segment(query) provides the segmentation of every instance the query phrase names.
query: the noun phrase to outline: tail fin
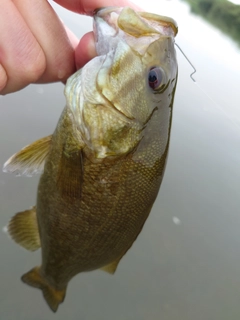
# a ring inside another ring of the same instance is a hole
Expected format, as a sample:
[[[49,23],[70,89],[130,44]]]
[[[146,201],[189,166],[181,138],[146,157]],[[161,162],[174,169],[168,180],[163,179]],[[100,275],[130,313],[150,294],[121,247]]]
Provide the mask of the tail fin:
[[[59,304],[63,302],[65,297],[66,292],[66,288],[62,290],[58,290],[49,285],[45,279],[41,276],[40,269],[39,267],[35,267],[27,273],[22,276],[22,281],[27,284],[33,287],[41,289],[43,293],[43,295],[47,303],[53,312],[56,312],[58,308]]]

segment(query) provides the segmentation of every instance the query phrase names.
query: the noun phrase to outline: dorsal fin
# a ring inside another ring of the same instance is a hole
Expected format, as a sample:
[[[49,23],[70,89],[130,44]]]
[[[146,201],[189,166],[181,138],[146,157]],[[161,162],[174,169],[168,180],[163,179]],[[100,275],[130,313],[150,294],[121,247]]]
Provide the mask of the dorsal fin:
[[[17,175],[21,175],[32,176],[33,174],[42,173],[47,155],[48,155],[51,144],[52,135],[50,135],[41,139],[40,139],[25,147],[8,159],[6,163],[4,164],[3,169],[4,172],[9,172],[14,173]]]
[[[40,241],[38,225],[36,213],[36,207],[32,207],[31,209],[20,212],[15,215],[10,221],[7,227],[7,230],[12,239],[17,243],[23,247],[28,250],[33,251],[37,250],[41,245]]]

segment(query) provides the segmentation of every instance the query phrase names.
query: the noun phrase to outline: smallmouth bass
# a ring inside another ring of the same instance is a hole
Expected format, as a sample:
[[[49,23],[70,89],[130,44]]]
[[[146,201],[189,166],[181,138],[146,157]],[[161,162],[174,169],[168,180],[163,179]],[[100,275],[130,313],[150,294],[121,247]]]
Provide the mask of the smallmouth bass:
[[[156,198],[163,176],[168,152],[173,102],[177,81],[177,65],[174,42],[177,31],[176,23],[172,19],[144,12],[136,12],[130,8],[109,7],[97,10],[94,17],[94,32],[98,56],[93,59],[68,79],[65,90],[67,102],[54,133],[29,145],[11,157],[4,165],[4,171],[25,175],[42,173],[38,188],[36,206],[15,215],[8,224],[8,232],[18,244],[31,251],[42,248],[42,264],[22,276],[23,282],[42,290],[45,299],[52,311],[56,312],[60,303],[64,300],[68,283],[78,273],[98,269],[102,269],[110,273],[114,273],[120,260],[132,245],[140,232]]]

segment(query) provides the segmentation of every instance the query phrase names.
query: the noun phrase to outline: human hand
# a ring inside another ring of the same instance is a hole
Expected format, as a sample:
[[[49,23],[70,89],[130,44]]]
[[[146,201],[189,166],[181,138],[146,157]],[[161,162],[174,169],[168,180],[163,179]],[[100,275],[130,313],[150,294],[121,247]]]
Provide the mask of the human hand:
[[[61,81],[65,82],[67,78],[79,68],[96,55],[92,32],[85,35],[78,44],[78,38],[70,32],[62,23],[50,5],[46,0],[37,1],[29,0],[6,0],[0,3],[0,28],[1,32],[0,43],[0,94],[7,94],[19,90],[32,83],[45,83],[57,81]],[[127,0],[54,0],[60,5],[72,11],[82,14],[93,15],[94,9],[106,6],[130,6],[136,9],[138,8]]]

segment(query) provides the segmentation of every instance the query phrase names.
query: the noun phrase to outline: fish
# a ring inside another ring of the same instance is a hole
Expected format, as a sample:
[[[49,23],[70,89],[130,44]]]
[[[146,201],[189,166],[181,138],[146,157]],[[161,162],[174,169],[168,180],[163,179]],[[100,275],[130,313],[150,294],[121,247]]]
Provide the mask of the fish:
[[[69,281],[77,274],[98,269],[114,274],[120,261],[139,235],[156,199],[165,170],[169,146],[173,105],[178,73],[176,53],[174,46],[175,37],[178,31],[176,22],[170,18],[151,13],[136,11],[128,7],[104,7],[96,10],[94,14],[94,33],[97,55],[68,79],[65,88],[66,104],[53,134],[38,140],[27,146],[11,157],[4,165],[3,171],[28,176],[40,173],[36,205],[13,216],[7,226],[8,232],[14,241],[27,250],[34,251],[41,248],[41,265],[35,267],[21,277],[22,281],[30,286],[41,289],[47,304],[54,313],[64,300]]]

